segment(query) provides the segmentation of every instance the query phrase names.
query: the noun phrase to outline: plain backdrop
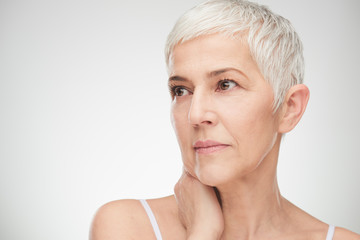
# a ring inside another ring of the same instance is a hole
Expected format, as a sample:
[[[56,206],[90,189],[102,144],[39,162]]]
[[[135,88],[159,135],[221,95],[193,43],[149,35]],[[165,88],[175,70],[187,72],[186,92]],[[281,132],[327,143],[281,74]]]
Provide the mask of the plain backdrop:
[[[169,118],[170,97],[167,88],[167,77],[163,51],[166,38],[176,20],[183,12],[201,1],[197,0],[154,0],[150,1],[80,0],[0,0],[0,239],[12,240],[27,239],[42,240],[87,239],[90,223],[97,208],[109,201],[126,198],[154,198],[172,194],[174,185],[181,174],[181,157]],[[310,88],[311,96],[307,111],[297,128],[285,137],[281,151],[278,171],[280,188],[284,196],[297,205],[323,221],[360,232],[360,149],[359,145],[360,127],[359,61],[360,49],[360,2],[356,0],[263,0],[259,1],[290,20],[304,42],[306,66],[305,82]]]

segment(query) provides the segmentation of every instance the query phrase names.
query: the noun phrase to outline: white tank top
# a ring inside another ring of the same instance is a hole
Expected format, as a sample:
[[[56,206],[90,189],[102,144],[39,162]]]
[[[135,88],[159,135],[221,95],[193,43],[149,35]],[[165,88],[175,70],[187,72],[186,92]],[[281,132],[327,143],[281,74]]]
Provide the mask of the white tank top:
[[[141,199],[140,201],[146,212],[148,216],[155,234],[157,240],[162,240],[162,238],[160,230],[155,217],[150,207],[145,199]],[[335,227],[334,225],[329,225],[326,240],[332,240],[334,235]]]
[[[160,230],[155,217],[150,207],[145,199],[141,199],[140,201],[146,212],[148,216],[150,221],[155,234],[157,240],[162,240],[162,238]]]

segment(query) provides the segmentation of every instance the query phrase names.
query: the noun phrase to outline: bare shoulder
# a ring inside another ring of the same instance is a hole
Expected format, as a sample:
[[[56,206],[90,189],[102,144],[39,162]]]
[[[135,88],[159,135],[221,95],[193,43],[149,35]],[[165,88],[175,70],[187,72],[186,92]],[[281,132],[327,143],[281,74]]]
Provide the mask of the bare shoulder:
[[[334,235],[333,240],[345,240],[343,239],[350,240],[360,240],[360,235],[351,231],[348,230],[344,228],[338,227],[336,227]]]
[[[129,239],[138,239],[145,240],[156,239],[151,223],[144,208],[139,200],[128,199],[126,200],[119,200],[110,202],[100,207],[94,217],[90,231],[90,240],[106,240]],[[184,239],[185,231],[178,219],[177,206],[175,199],[172,195],[167,197],[147,200],[159,226],[163,239]]]
[[[119,200],[110,202],[100,207],[96,213],[93,220],[90,231],[90,240],[104,240],[127,239],[154,239],[145,236],[152,236],[152,231],[151,227],[148,223],[147,215],[143,208],[141,204],[138,200],[127,200]]]
[[[177,240],[186,239],[186,231],[179,220],[177,203],[174,196],[172,195],[167,197],[155,199],[147,200],[150,206],[153,211],[159,226],[161,234],[163,239],[168,239]]]
[[[296,220],[293,225],[296,226],[297,234],[299,237],[297,238],[293,236],[289,238],[290,237],[284,238],[287,239],[325,239],[327,235],[329,229],[329,225],[318,219],[314,217],[308,213],[304,211],[285,199],[288,207],[288,210],[291,214]],[[360,240],[360,235],[359,235],[344,228],[336,227],[334,233],[333,240]],[[304,233],[306,234],[304,238]]]

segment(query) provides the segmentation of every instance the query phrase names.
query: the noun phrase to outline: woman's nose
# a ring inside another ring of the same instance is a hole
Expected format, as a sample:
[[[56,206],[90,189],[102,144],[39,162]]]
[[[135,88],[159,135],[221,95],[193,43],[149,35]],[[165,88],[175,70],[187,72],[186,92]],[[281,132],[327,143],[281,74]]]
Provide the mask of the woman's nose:
[[[192,98],[190,108],[188,114],[188,119],[189,123],[195,127],[202,126],[208,126],[215,125],[217,122],[217,115],[214,108],[215,107],[212,101],[211,96],[211,95],[201,92],[194,92],[192,96]]]

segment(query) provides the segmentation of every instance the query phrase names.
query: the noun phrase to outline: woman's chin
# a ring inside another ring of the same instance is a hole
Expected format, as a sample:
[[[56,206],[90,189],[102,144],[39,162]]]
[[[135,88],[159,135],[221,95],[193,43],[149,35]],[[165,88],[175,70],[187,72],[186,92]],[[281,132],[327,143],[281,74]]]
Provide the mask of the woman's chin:
[[[214,187],[218,186],[223,185],[231,181],[231,179],[232,173],[225,169],[219,169],[217,166],[216,168],[209,166],[207,166],[207,167],[195,169],[195,174],[199,181],[205,185],[211,186]]]

